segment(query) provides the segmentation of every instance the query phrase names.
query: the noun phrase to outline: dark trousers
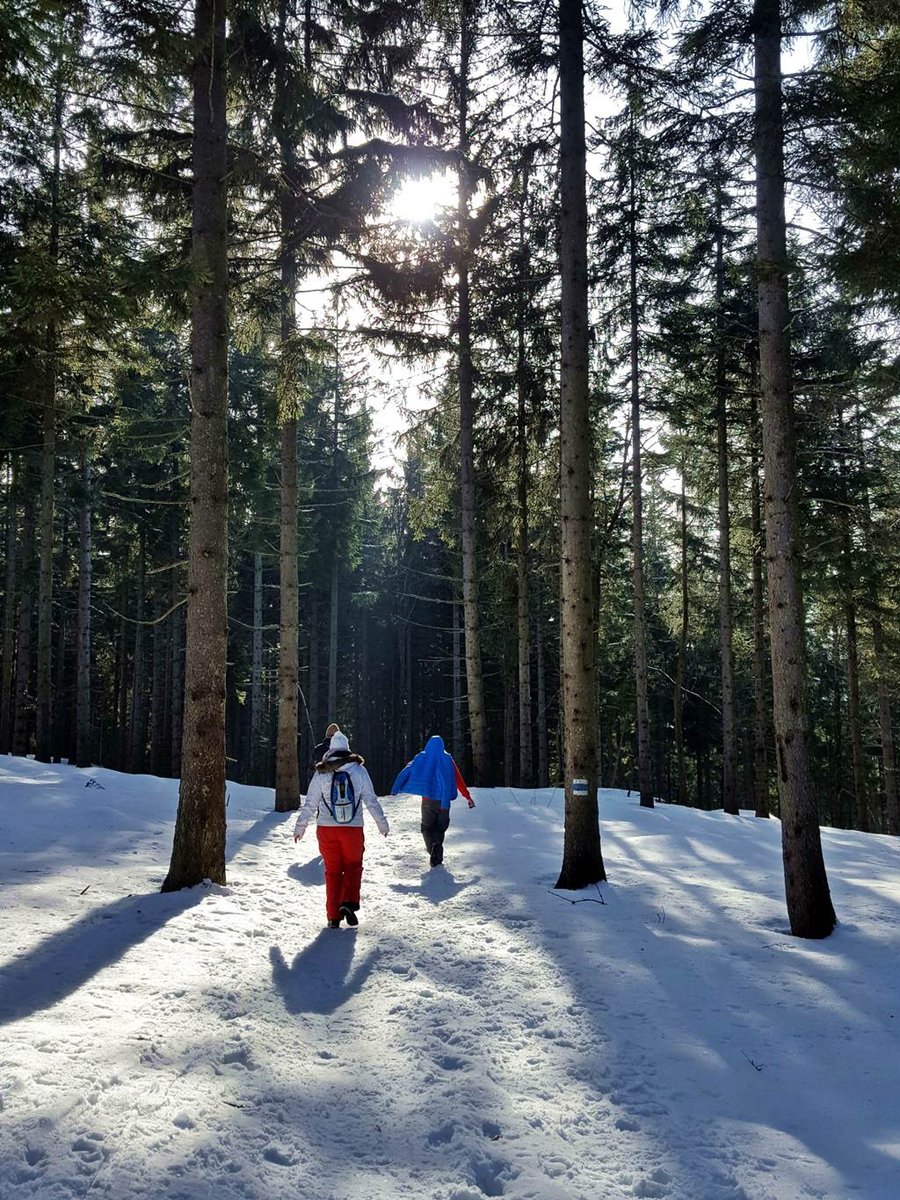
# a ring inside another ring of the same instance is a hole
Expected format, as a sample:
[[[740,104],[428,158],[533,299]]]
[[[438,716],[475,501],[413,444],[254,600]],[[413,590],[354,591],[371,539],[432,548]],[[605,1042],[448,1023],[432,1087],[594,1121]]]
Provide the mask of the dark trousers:
[[[433,863],[441,863],[443,856],[443,848],[444,836],[450,821],[450,808],[442,808],[439,802],[428,798],[422,798],[421,830],[426,848],[431,856]]]

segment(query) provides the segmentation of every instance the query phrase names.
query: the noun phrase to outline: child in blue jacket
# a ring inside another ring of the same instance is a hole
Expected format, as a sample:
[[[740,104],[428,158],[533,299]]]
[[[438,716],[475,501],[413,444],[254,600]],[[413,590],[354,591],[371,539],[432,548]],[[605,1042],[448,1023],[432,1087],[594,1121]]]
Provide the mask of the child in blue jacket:
[[[406,794],[422,797],[421,830],[432,868],[442,864],[444,836],[450,822],[450,806],[458,793],[467,800],[469,809],[474,807],[474,801],[453,758],[445,749],[443,739],[436,735],[429,738],[424,748],[400,771],[391,788],[391,795]]]

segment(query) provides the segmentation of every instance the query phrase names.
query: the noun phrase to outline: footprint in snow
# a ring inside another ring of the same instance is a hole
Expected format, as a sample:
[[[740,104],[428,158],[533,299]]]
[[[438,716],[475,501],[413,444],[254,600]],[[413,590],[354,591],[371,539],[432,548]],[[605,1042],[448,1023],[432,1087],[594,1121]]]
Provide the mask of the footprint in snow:
[[[428,1133],[427,1138],[427,1142],[429,1146],[436,1147],[445,1145],[452,1140],[454,1129],[451,1124],[445,1124]]]
[[[263,1158],[272,1164],[287,1167],[295,1165],[296,1159],[291,1153],[278,1146],[269,1146],[263,1153]]]
[[[510,1164],[500,1159],[486,1158],[472,1159],[470,1167],[475,1185],[480,1189],[481,1195],[491,1197],[500,1197],[506,1195],[506,1184],[515,1179],[518,1173]]]
[[[467,1065],[464,1060],[454,1056],[447,1055],[436,1058],[435,1065],[447,1071],[454,1071],[462,1069]]]
[[[663,1168],[657,1168],[647,1176],[640,1179],[634,1184],[633,1195],[644,1200],[659,1200],[669,1194],[670,1175]]]
[[[98,1133],[80,1135],[72,1142],[72,1152],[78,1156],[80,1164],[80,1169],[84,1170],[91,1166],[102,1163],[109,1154],[102,1145],[103,1135]]]

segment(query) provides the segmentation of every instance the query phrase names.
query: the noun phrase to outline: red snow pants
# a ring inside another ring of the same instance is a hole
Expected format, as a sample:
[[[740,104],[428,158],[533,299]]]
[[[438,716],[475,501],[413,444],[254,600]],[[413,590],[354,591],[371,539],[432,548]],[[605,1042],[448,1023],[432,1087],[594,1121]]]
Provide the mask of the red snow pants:
[[[340,919],[340,907],[344,902],[359,906],[364,847],[364,832],[362,826],[326,826],[318,825],[317,830],[318,845],[324,861],[326,894],[326,915],[328,920]]]

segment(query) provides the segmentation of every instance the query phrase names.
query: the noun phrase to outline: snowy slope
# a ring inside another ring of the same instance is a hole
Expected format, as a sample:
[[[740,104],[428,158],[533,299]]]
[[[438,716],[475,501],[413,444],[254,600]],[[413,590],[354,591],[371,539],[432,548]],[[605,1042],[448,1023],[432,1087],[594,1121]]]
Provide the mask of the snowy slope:
[[[803,943],[786,935],[778,824],[662,806],[647,812],[622,793],[602,793],[603,850],[611,882],[573,904],[552,891],[562,853],[560,792],[476,791],[477,809],[455,805],[444,867],[428,871],[412,800],[385,801],[393,832],[387,842],[369,831],[360,928],[325,930],[321,863],[313,836],[294,847],[291,818],[271,812],[272,792],[229,784],[229,886],[163,896],[156,891],[168,864],[178,785],[167,781],[4,758],[0,760],[0,1192],[2,1200],[150,1199],[435,1200],[616,1200],[630,1196],[678,1200],[892,1200],[900,1194],[900,955],[900,847],[886,838],[827,830],[822,833],[840,927],[826,943]]]

